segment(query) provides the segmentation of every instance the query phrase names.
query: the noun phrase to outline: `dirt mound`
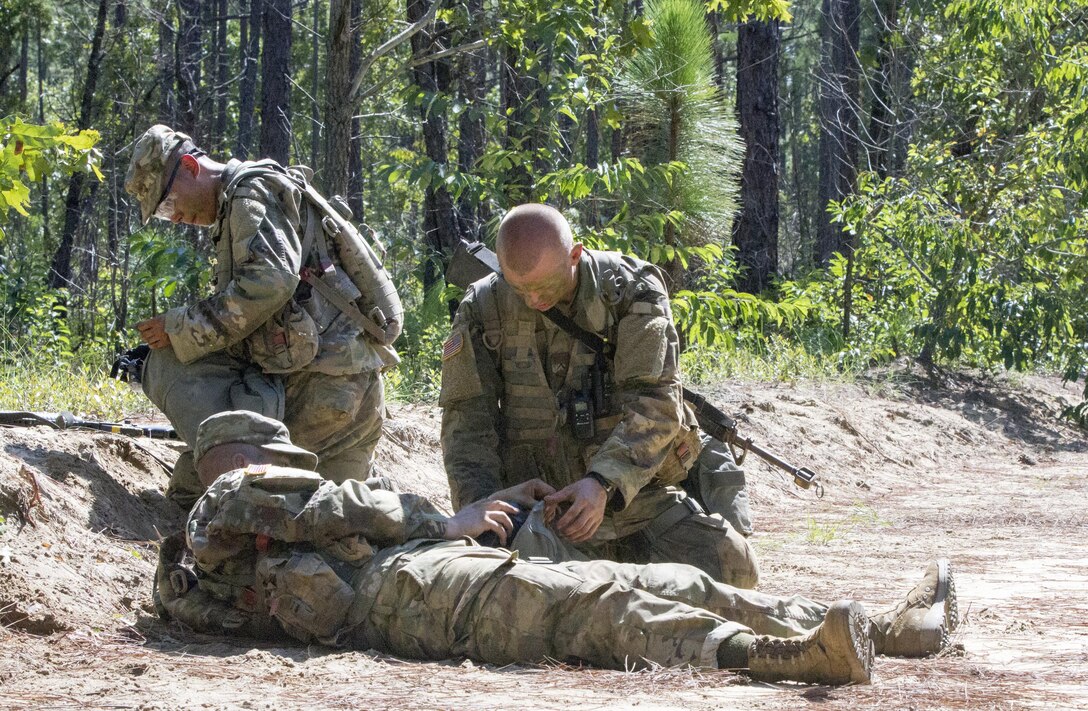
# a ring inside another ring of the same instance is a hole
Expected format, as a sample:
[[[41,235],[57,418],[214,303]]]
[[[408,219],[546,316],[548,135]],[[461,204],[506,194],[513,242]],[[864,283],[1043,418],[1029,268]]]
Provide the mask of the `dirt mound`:
[[[733,674],[664,670],[629,674],[551,666],[495,669],[456,660],[442,664],[409,663],[380,655],[310,647],[280,648],[208,637],[159,621],[150,610],[150,584],[160,537],[183,526],[184,514],[163,497],[166,469],[177,455],[172,444],[98,433],[0,428],[0,671],[0,708],[129,706],[145,708],[264,708],[268,706],[339,708],[458,708],[515,704],[538,708],[561,708],[572,704],[639,708],[792,707],[817,700],[827,708],[1088,706],[1088,615],[1083,592],[1088,582],[1088,561],[1082,552],[1088,484],[1088,443],[1083,432],[1058,421],[1057,413],[1080,392],[1053,379],[1032,377],[998,382],[963,376],[935,390],[910,373],[888,373],[855,385],[800,385],[729,383],[701,390],[738,419],[744,433],[798,465],[805,464],[820,472],[825,497],[795,488],[786,475],[753,457],[745,461],[753,499],[763,590],[825,599],[858,598],[877,610],[908,590],[931,557],[948,556],[956,565],[964,623],[955,639],[959,653],[932,660],[880,660],[872,687],[831,690],[743,684]],[[439,411],[426,405],[397,405],[378,450],[380,466],[403,490],[426,495],[448,511],[449,497],[438,444]]]

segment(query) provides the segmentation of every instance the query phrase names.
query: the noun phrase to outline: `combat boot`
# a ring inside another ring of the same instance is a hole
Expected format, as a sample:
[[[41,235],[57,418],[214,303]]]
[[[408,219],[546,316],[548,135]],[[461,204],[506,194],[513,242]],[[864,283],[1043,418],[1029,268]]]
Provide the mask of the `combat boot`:
[[[954,577],[948,559],[939,559],[929,565],[921,582],[913,588],[901,602],[892,609],[873,616],[871,633],[876,653],[889,656],[920,657],[938,653],[949,646],[951,633],[956,629],[959,619]]]
[[[793,680],[806,683],[836,685],[852,683],[865,684],[870,683],[873,654],[868,621],[864,608],[859,602],[839,601],[829,608],[821,625],[805,635],[786,638],[760,636],[753,641],[748,649],[749,677],[763,681]]]

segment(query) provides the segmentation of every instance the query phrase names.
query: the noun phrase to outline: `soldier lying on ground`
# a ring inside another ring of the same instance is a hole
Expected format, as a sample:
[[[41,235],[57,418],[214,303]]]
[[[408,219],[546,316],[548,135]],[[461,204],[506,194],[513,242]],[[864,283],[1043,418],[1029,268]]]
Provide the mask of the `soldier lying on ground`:
[[[937,564],[903,602],[873,625],[859,603],[844,601],[825,607],[800,598],[780,598],[722,585],[693,567],[675,564],[634,565],[602,561],[555,563],[522,560],[506,549],[481,546],[469,538],[491,531],[505,544],[515,507],[540,497],[539,482],[529,481],[446,517],[422,497],[372,489],[352,480],[337,485],[312,473],[316,455],[293,445],[283,424],[250,412],[227,412],[210,417],[200,425],[195,453],[198,471],[209,488],[193,508],[184,533],[163,543],[155,584],[156,606],[163,617],[172,617],[200,631],[258,637],[283,637],[430,660],[461,656],[498,665],[577,659],[606,669],[631,669],[653,664],[738,669],[757,679],[834,684],[869,681],[873,650],[871,629],[889,632],[878,637],[886,652],[894,640],[918,642],[955,626],[955,598],[946,564]],[[190,551],[195,561],[195,572],[183,563]]]

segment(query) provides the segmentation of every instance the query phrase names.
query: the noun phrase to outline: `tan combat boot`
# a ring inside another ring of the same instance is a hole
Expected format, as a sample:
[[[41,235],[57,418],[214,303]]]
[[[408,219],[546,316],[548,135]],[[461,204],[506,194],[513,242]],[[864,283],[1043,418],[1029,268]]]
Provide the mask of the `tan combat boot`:
[[[877,654],[906,657],[921,657],[937,653],[949,646],[951,633],[956,629],[959,619],[954,577],[948,559],[939,559],[929,565],[921,582],[908,593],[905,599],[892,609],[873,616],[871,632]]]
[[[760,636],[749,646],[749,677],[763,681],[791,680],[807,683],[835,685],[852,683],[865,684],[870,683],[873,654],[869,631],[870,625],[863,606],[858,602],[840,601],[829,608],[821,625],[805,635],[786,638]]]

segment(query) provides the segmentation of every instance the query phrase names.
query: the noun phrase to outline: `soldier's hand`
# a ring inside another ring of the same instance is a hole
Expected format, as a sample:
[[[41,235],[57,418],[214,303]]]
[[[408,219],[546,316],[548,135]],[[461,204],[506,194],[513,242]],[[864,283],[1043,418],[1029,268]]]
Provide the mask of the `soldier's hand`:
[[[487,500],[498,500],[505,501],[526,509],[531,509],[535,504],[546,496],[555,492],[555,488],[538,478],[535,478],[496,492],[488,497]]]
[[[544,497],[544,519],[559,535],[573,543],[581,543],[587,541],[594,535],[604,519],[607,501],[607,493],[600,483],[591,478],[583,478],[554,493]],[[553,523],[560,506],[565,503],[570,504],[566,511]]]
[[[165,318],[162,316],[157,316],[150,319],[137,323],[136,327],[143,341],[147,343],[152,349],[161,349],[169,347],[171,344],[169,335],[165,332]]]
[[[506,545],[508,536],[513,528],[512,515],[516,514],[518,510],[516,506],[501,500],[482,500],[465,507],[447,521],[446,540],[453,540],[466,536],[475,538],[488,531],[495,533],[501,545]]]

